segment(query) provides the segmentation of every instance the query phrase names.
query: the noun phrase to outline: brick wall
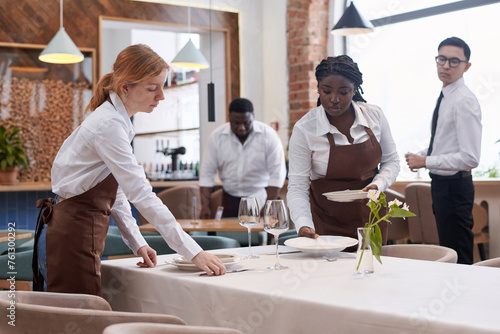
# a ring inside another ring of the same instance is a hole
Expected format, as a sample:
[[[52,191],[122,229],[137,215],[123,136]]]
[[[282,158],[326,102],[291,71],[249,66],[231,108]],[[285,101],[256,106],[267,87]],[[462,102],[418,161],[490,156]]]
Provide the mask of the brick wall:
[[[327,35],[329,31],[328,22],[328,8],[329,0],[289,0],[288,9],[288,56],[289,78],[289,122],[290,130],[297,121],[312,108],[316,107],[318,95],[317,90],[317,83],[315,77],[315,69],[319,62],[327,56]]]

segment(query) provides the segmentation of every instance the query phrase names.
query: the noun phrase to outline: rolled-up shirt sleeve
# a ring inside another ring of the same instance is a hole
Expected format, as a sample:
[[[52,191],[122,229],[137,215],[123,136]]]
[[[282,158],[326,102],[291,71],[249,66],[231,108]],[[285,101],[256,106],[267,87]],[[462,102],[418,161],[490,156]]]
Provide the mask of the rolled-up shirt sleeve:
[[[314,228],[309,198],[310,177],[312,162],[312,152],[307,142],[307,139],[300,127],[296,126],[293,130],[289,143],[289,179],[287,197],[287,203],[290,210],[291,218],[295,225],[297,231],[304,226]]]

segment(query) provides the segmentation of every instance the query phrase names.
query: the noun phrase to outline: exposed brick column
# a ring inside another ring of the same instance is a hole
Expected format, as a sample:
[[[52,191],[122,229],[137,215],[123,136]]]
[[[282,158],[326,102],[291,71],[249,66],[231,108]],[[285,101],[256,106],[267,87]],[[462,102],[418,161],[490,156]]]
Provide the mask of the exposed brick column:
[[[328,12],[329,0],[289,0],[288,7],[288,57],[289,79],[289,119],[290,129],[305,114],[311,109],[316,107],[318,95],[317,90],[317,85],[315,77],[315,69],[319,62],[327,56]]]

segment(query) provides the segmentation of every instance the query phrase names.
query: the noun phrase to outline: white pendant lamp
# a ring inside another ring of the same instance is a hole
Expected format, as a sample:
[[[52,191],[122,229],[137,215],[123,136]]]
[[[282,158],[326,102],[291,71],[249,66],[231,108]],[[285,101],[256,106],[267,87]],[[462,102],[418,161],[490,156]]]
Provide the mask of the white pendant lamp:
[[[205,69],[209,68],[209,64],[205,58],[199,50],[195,46],[190,38],[186,44],[179,52],[174,58],[171,62],[171,65],[177,67],[181,67],[196,68]]]
[[[66,32],[63,26],[63,0],[60,0],[60,29],[40,55],[39,60],[44,62],[58,64],[68,64],[77,63],[83,61],[84,57],[83,55],[69,36]]]
[[[186,44],[173,59],[170,64],[175,67],[181,67],[194,68],[205,69],[209,68],[209,64],[198,48],[197,50],[190,37]],[[190,12],[191,8],[188,6],[188,34],[191,34]]]
[[[344,36],[357,34],[361,34],[373,32],[374,28],[373,24],[369,21],[363,18],[358,11],[354,5],[352,0],[350,6],[346,9],[344,13],[340,19],[331,31],[331,34],[336,35]]]

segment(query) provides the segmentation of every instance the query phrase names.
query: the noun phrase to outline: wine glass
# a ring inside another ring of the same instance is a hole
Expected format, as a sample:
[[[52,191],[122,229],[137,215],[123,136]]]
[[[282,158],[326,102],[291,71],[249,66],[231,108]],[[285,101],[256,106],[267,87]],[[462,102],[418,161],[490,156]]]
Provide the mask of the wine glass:
[[[289,229],[289,222],[287,208],[283,200],[268,200],[265,205],[264,218],[264,228],[268,233],[273,234],[275,238],[276,248],[276,262],[274,266],[268,267],[269,270],[277,270],[288,269],[288,267],[279,264],[278,242],[279,234],[283,233]]]
[[[260,213],[257,201],[254,197],[243,197],[240,201],[238,213],[238,223],[242,226],[247,227],[248,231],[248,255],[244,258],[249,259],[255,259],[260,257],[252,254],[251,249],[251,228],[259,224]]]

